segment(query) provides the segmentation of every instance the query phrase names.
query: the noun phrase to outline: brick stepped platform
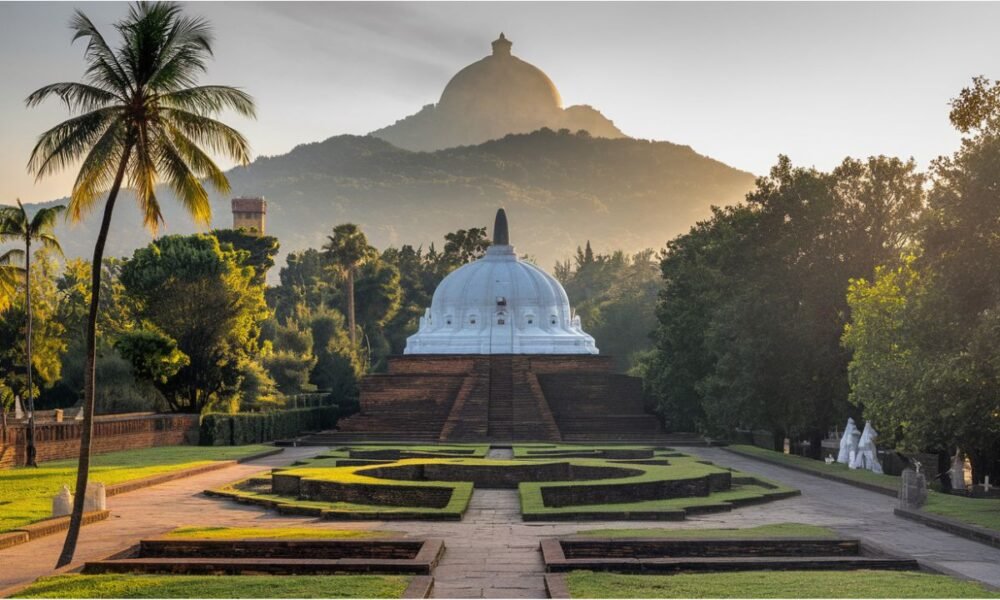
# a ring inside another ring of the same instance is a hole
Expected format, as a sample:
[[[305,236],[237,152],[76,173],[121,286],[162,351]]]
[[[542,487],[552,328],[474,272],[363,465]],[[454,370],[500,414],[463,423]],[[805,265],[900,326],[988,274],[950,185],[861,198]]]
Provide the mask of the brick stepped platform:
[[[361,384],[360,413],[343,420],[336,430],[305,437],[299,443],[306,445],[325,445],[366,440],[401,441],[484,442],[634,441],[638,440],[667,442],[658,420],[644,411],[640,379],[614,373],[611,357],[590,355],[409,355],[389,358],[388,373],[368,376]]]
[[[612,538],[569,537],[542,541],[541,548],[547,572],[557,572],[581,569],[626,572],[666,572],[774,570],[920,570],[916,559],[888,554],[852,539],[718,539]]]

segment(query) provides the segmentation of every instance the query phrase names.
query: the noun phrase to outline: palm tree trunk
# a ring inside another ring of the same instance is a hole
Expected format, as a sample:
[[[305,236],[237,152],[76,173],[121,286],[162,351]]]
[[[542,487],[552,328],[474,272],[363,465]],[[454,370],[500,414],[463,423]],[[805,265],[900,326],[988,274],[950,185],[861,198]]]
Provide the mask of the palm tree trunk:
[[[348,269],[348,304],[350,341],[353,349],[356,347],[356,327],[355,314],[354,281],[354,269]]]
[[[117,174],[108,196],[98,237],[96,241],[91,269],[91,293],[86,334],[86,360],[84,373],[85,383],[81,443],[73,508],[68,531],[56,568],[60,568],[72,562],[82,522],[85,497],[89,473],[95,406],[96,329],[100,295],[103,257],[115,203],[123,180],[133,144],[127,142]]]
[[[30,230],[25,240],[25,249],[26,317],[26,333],[27,393],[28,423],[27,448],[26,465],[32,467],[37,467],[37,452],[35,442],[35,414],[32,383],[32,319],[31,284],[31,261],[30,238]]]

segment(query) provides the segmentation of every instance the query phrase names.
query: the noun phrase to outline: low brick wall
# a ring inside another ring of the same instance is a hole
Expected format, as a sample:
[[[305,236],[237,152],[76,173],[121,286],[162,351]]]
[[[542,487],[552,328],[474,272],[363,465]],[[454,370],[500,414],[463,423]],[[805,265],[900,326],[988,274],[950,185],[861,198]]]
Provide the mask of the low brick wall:
[[[198,437],[199,416],[190,414],[101,416],[95,420],[92,451],[96,454],[132,449],[189,444],[197,444]],[[36,424],[35,437],[39,462],[78,457],[83,426],[77,421],[67,421],[60,423],[51,422]],[[0,431],[0,470],[25,465],[27,428],[23,423],[9,426]]]
[[[491,488],[508,489],[517,488],[521,482],[535,482],[624,478],[641,474],[640,470],[621,467],[584,466],[572,464],[568,462],[554,462],[537,464],[491,465],[436,463],[377,467],[358,471],[360,475],[392,480],[425,481],[473,482],[476,488]]]
[[[702,477],[685,479],[593,485],[553,486],[541,487],[541,493],[545,506],[554,508],[580,505],[621,503],[684,497],[702,497],[714,492],[729,490],[731,483],[730,472],[710,474]]]

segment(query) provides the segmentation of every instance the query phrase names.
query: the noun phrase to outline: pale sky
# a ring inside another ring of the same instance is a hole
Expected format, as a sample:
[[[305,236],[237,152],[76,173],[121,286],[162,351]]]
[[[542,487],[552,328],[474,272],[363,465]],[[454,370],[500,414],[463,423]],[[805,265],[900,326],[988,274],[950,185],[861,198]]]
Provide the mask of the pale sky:
[[[345,133],[365,134],[436,102],[445,84],[457,70],[489,53],[490,43],[502,29],[514,43],[514,54],[544,70],[559,88],[565,104],[591,104],[631,136],[682,143],[735,167],[763,175],[782,152],[796,163],[830,169],[844,157],[883,154],[915,157],[921,165],[956,148],[959,138],[947,122],[948,102],[976,74],[1000,79],[1000,3],[570,3],[189,3],[186,9],[211,19],[216,31],[216,59],[204,82],[242,86],[258,100],[258,121],[229,121],[246,133],[258,155],[282,154],[299,144]],[[124,2],[0,3],[0,202],[51,200],[69,194],[72,173],[35,184],[24,166],[37,135],[67,115],[58,101],[29,111],[22,102],[32,90],[50,82],[78,79],[82,71],[83,43],[72,44],[67,24],[75,7],[83,10],[113,39],[110,23],[126,14]]]

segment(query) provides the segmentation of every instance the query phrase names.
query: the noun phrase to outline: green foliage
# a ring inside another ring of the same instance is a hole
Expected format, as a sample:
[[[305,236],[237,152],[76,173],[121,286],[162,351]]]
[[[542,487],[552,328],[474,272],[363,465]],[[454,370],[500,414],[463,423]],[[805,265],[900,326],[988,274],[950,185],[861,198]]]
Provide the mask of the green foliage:
[[[595,254],[588,240],[585,249],[578,248],[574,268],[567,261],[556,266],[555,274],[565,288],[571,304],[580,317],[584,330],[593,336],[601,353],[615,357],[619,370],[626,371],[636,365],[638,357],[653,345],[649,335],[656,325],[655,312],[656,298],[661,285],[659,273],[652,249],[629,255],[620,250],[609,254]]]
[[[979,77],[952,102],[952,124],[965,135],[960,149],[951,156],[938,159],[932,166],[934,181],[919,237],[920,253],[898,269],[880,269],[872,280],[858,279],[847,292],[853,318],[844,335],[844,344],[855,352],[850,367],[853,401],[864,409],[865,416],[874,421],[885,438],[905,448],[928,448],[953,454],[956,448],[968,453],[976,482],[986,475],[1000,479],[1000,350],[1000,281],[993,274],[1000,272],[1000,239],[997,234],[1000,211],[997,192],[1000,183],[1000,85]]]
[[[221,247],[216,237],[206,235],[166,236],[137,251],[122,269],[121,279],[126,295],[136,304],[136,314],[140,321],[175,341],[178,350],[190,360],[165,382],[154,381],[174,410],[199,413],[209,401],[219,401],[241,393],[252,403],[268,395],[267,377],[258,377],[262,372],[256,364],[260,326],[267,316],[262,286],[255,283],[253,268],[242,265],[240,252]]]
[[[138,377],[163,385],[182,368],[190,364],[190,359],[178,349],[175,340],[156,330],[143,329],[127,332],[117,339],[114,346],[121,356],[129,362]]]
[[[254,282],[259,285],[263,285],[268,272],[274,265],[274,258],[279,251],[280,245],[277,238],[272,236],[256,235],[244,230],[213,230],[211,234],[217,238],[222,245],[228,245],[238,251],[247,253],[241,258],[241,263],[254,269]]]
[[[63,354],[66,350],[65,329],[56,317],[59,305],[59,296],[55,281],[56,262],[45,249],[35,252],[30,278],[32,293],[31,311],[33,323],[32,332],[32,343],[33,395],[38,396],[39,392],[50,387],[58,381],[61,375]],[[3,401],[3,406],[9,406],[15,395],[25,398],[27,394],[27,360],[25,344],[25,326],[27,313],[24,278],[16,282],[15,293],[10,307],[0,315],[0,397]]]
[[[201,416],[200,443],[205,446],[236,446],[266,442],[293,437],[305,431],[315,431],[333,428],[342,411],[336,406],[324,406],[320,407],[283,410],[254,413],[206,413]]]
[[[894,264],[917,228],[917,215],[923,200],[923,179],[912,162],[877,156],[864,161],[847,159],[831,173],[795,167],[783,156],[767,177],[760,178],[744,204],[714,211],[713,219],[697,224],[689,233],[670,242],[661,266],[665,286],[657,311],[656,352],[646,359],[646,384],[672,428],[683,429],[694,426],[722,436],[739,427],[770,429],[777,442],[786,436],[808,438],[816,451],[828,428],[848,416],[846,366],[851,354],[839,342],[849,312],[844,293],[851,278],[871,275],[876,265]]]
[[[233,576],[143,575],[118,574],[114,575],[85,575],[71,574],[42,578],[15,596],[22,598],[219,598],[400,598],[409,584],[411,577],[399,575],[339,575],[305,576],[243,575]]]

